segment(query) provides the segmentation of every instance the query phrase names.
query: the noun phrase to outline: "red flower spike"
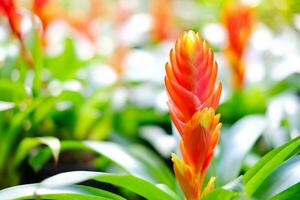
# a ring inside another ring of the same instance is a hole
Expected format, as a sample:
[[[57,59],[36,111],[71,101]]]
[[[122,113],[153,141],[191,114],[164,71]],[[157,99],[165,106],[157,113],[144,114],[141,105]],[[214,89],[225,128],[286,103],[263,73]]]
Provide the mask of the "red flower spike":
[[[200,36],[191,31],[182,34],[176,43],[175,48],[170,51],[170,62],[166,64],[166,71],[165,84],[170,100],[168,102],[173,122],[181,134],[182,125],[190,119],[196,111],[200,110],[205,107],[213,107],[215,110],[218,104],[222,88],[221,82],[216,86],[215,84],[218,70],[218,66],[214,59],[213,51],[209,48],[207,42],[202,40]]]
[[[212,158],[214,150],[218,142],[220,132],[221,124],[219,123],[220,115],[215,115],[215,110],[218,104],[222,88],[221,82],[216,85],[216,80],[218,68],[217,64],[214,59],[213,51],[209,48],[207,43],[200,38],[199,34],[190,31],[182,34],[180,38],[176,41],[175,47],[170,51],[170,62],[166,64],[166,72],[165,83],[169,99],[168,104],[172,120],[181,135],[181,140],[179,146],[183,160],[179,159],[174,153],[171,157],[174,164],[174,169],[175,175],[184,194],[187,200],[197,200],[201,199],[213,189],[215,180],[213,176],[205,187],[201,190],[208,166]]]
[[[243,86],[245,77],[245,66],[243,60],[243,55],[252,32],[255,20],[254,11],[252,7],[238,3],[233,4],[228,4],[225,8],[223,12],[222,19],[224,26],[225,26],[228,38],[228,43],[225,52],[233,74],[233,78],[232,82],[235,89],[239,89]]]

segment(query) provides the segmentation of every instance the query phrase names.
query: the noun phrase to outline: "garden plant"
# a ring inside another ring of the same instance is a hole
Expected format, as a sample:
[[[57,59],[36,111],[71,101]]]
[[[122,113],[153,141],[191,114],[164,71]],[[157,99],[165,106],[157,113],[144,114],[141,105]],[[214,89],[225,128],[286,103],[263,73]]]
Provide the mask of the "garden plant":
[[[157,200],[296,200],[300,198],[300,4],[298,0],[142,0],[0,0],[0,200],[29,199],[138,200],[142,199]]]

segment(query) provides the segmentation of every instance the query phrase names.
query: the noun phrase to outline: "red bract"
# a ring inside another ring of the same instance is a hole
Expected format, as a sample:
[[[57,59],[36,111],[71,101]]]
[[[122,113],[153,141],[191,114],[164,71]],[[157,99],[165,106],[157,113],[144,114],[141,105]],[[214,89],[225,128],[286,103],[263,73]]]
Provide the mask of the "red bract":
[[[216,145],[217,145],[221,126],[219,122],[220,115],[215,115],[215,110],[218,104],[222,88],[221,82],[216,85],[216,80],[218,68],[217,64],[214,59],[214,53],[208,46],[207,42],[203,41],[200,36],[192,31],[182,33],[180,38],[176,41],[175,48],[170,51],[170,63],[166,63],[166,73],[165,82],[169,98],[168,103],[172,119],[181,136],[180,144],[179,145],[183,160],[179,158],[174,154],[171,156],[174,163],[174,172],[185,196],[189,200],[196,200],[200,199],[213,189],[214,182],[215,178],[213,176],[206,187],[201,191],[204,179]]]

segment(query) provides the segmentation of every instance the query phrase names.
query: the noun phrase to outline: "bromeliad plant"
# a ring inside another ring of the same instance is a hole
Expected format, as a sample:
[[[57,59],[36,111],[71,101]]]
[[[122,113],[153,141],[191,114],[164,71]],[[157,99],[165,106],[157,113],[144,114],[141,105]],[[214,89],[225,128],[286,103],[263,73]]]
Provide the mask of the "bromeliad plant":
[[[176,154],[171,155],[174,163],[174,172],[186,198],[190,200],[200,199],[212,190],[215,179],[214,177],[211,178],[206,187],[202,189],[204,179],[215,148],[218,141],[221,125],[219,122],[220,116],[215,114],[215,110],[218,104],[222,88],[221,82],[216,86],[215,84],[217,76],[218,66],[214,58],[214,53],[208,46],[207,42],[202,40],[199,34],[190,31],[182,34],[175,44],[175,48],[170,51],[170,62],[166,64],[166,73],[165,82],[169,98],[168,104],[172,118],[174,124],[181,136],[180,145],[180,149],[183,159],[178,158]]]

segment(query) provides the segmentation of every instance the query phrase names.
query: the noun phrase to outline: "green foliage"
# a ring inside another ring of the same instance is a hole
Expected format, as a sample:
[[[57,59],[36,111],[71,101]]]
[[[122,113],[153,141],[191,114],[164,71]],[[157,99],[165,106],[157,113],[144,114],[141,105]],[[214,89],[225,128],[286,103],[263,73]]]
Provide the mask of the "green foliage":
[[[300,137],[297,137],[286,144],[280,147],[273,150],[267,154],[251,168],[247,171],[243,178],[245,184],[245,188],[248,195],[253,195],[255,192],[267,177],[276,169],[286,160],[292,156],[298,153],[300,149]]]

